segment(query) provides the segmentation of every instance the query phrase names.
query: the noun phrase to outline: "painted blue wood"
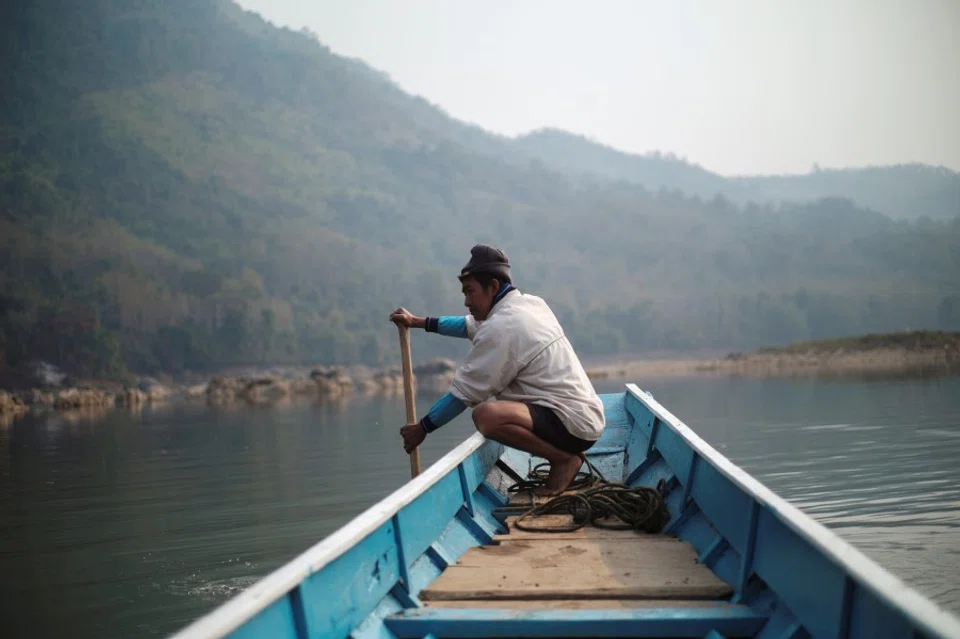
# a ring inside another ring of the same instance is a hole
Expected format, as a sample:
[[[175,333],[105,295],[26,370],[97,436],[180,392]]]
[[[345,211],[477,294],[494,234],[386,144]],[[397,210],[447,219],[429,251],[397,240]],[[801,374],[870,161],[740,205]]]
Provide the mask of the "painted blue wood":
[[[877,581],[856,580],[849,624],[849,636],[902,637],[923,628],[930,636],[943,637],[960,636],[960,622],[902,585],[869,560],[810,518],[797,511],[717,453],[653,400],[640,401],[643,392],[635,389],[628,393],[625,404],[637,423],[644,423],[655,410],[666,426],[657,433],[657,448],[672,468],[687,468],[693,454],[710,455],[699,466],[689,491],[710,522],[729,542],[733,551],[741,556],[736,585],[753,570],[773,593],[795,614],[804,631],[815,637],[835,637],[844,621],[844,580],[854,577],[850,569]],[[714,566],[715,573],[729,583],[729,579]],[[677,535],[683,538],[685,523]]]
[[[490,542],[492,535],[505,531],[499,518],[508,496],[486,481],[498,460],[524,477],[540,460],[475,435],[401,489],[298,558],[176,635],[176,639],[223,637],[352,637],[356,639],[394,639],[399,636],[484,636],[514,633],[529,636],[753,636],[763,639],[927,637],[937,639],[960,636],[960,623],[893,581],[862,557],[852,564],[844,558],[855,551],[837,538],[824,538],[818,524],[796,512],[787,512],[783,502],[708,446],[649,396],[628,387],[628,392],[602,395],[609,427],[588,455],[608,479],[624,478],[631,485],[656,486],[661,479],[667,482],[666,504],[672,516],[665,531],[693,545],[700,561],[736,590],[733,618],[713,619],[711,609],[629,609],[582,611],[531,611],[422,609],[418,594],[471,547]]]
[[[261,637],[272,636],[292,638],[299,638],[303,636],[298,630],[297,615],[294,615],[291,603],[291,598],[287,596],[276,601],[260,612],[229,636],[233,639],[253,639]]]
[[[386,627],[400,639],[418,639],[429,633],[446,638],[478,638],[499,636],[550,637],[701,637],[713,630],[732,636],[743,637],[753,636],[767,620],[766,616],[757,614],[747,607],[731,606],[723,608],[664,608],[593,610],[499,610],[477,609],[420,609],[404,611],[385,620]]]
[[[716,556],[722,552],[728,544],[723,536],[718,533],[706,548],[698,555],[698,563],[704,564],[709,566],[712,563]]]
[[[533,458],[529,455],[517,450],[510,448],[505,448],[502,455],[501,460],[518,475],[521,477],[527,477],[534,466],[532,462]]]
[[[751,498],[709,464],[705,463],[692,478],[692,483],[689,487],[689,494],[697,503],[717,529],[740,554],[744,552],[748,534],[749,514]],[[666,427],[657,429],[657,448],[669,467],[682,473],[685,480],[695,454],[686,442],[674,431]],[[626,402],[627,410],[639,421],[650,421],[650,411],[635,397],[628,395]],[[684,486],[685,492],[689,486]]]
[[[769,620],[756,636],[756,639],[809,639],[810,635],[803,628],[796,618],[788,608],[781,603],[779,603],[772,613]]]
[[[661,421],[656,417],[652,417],[649,435],[647,445],[646,456],[649,457],[657,445],[657,436]]]
[[[631,478],[627,485],[632,486],[639,486],[656,487],[661,480],[665,482],[668,486],[669,490],[674,490],[678,484],[674,471],[670,467],[659,455],[655,450],[651,463],[644,462],[635,472],[627,474]],[[671,513],[678,512],[671,501]],[[679,495],[677,495],[677,504],[679,504]]]
[[[696,504],[688,500],[685,500],[682,496],[678,498],[676,493],[665,500],[669,510],[673,515],[671,519],[661,531],[662,535],[675,536],[681,528],[685,527],[689,521],[701,512]]]
[[[476,492],[477,495],[487,500],[491,505],[491,507],[500,507],[506,504],[508,500],[505,496],[494,491],[488,484],[485,483],[480,485]]]
[[[602,394],[601,399],[603,404],[606,424],[603,432],[595,447],[607,447],[620,450],[624,449],[632,432],[633,425],[625,406],[626,393]]]
[[[737,569],[736,578],[714,566],[717,576],[736,586],[741,593],[744,579],[744,557],[751,543],[751,567],[760,563],[755,561],[758,550],[753,540],[751,514],[755,501],[709,463],[704,463],[689,488],[691,497],[695,500],[712,526],[721,534],[736,553]],[[813,626],[814,634],[826,631],[825,625],[837,617],[838,593],[828,588],[819,592],[816,585],[808,581],[808,575],[817,581],[817,575],[828,575],[832,567],[829,561],[817,552],[807,557],[791,547],[784,547],[776,543],[764,546],[782,563],[783,572],[771,572],[774,582],[770,583],[765,570],[760,573],[778,595],[793,605],[800,616]],[[674,468],[689,468],[695,453],[676,432],[668,428],[661,428],[657,434],[657,446],[667,463]],[[626,406],[637,421],[649,420],[649,409],[635,398],[628,396]],[[759,529],[761,518],[758,510],[757,519]]]
[[[475,513],[472,492],[468,484],[468,481],[465,474],[464,463],[462,463],[457,465],[458,476],[461,486],[461,491],[464,505],[471,516],[474,516]]]
[[[682,483],[684,491],[681,503],[685,506],[690,501],[693,483],[696,475],[696,471],[699,459],[698,455],[694,454],[691,459],[685,480]]]
[[[857,587],[853,593],[847,638],[852,639],[866,639],[876,637],[901,637],[921,636],[907,620],[895,610],[881,601],[870,591]]]
[[[623,450],[621,449],[614,452],[607,452],[605,453],[591,449],[587,451],[587,456],[590,462],[604,478],[610,481],[619,481],[623,475]],[[588,467],[583,465],[582,471],[587,473]]]
[[[651,434],[649,429],[635,420],[635,415],[627,410],[626,395],[623,402],[623,409],[632,423],[625,447],[624,462],[624,484],[633,485],[642,474],[646,466],[655,462],[659,457],[658,453],[654,454],[650,447]]]
[[[399,578],[405,588],[410,588],[409,567],[406,560],[403,539],[400,526],[399,517],[399,512],[391,518],[392,528],[396,545],[398,572]]]
[[[418,598],[410,593],[404,584],[398,583],[390,590],[389,595],[393,597],[402,608],[416,608],[422,605]],[[417,563],[410,569],[414,572],[419,572]],[[426,554],[417,561],[428,560]]]
[[[854,593],[856,588],[856,582],[848,576],[844,579],[842,593],[840,617],[837,629],[837,636],[846,639],[850,636],[851,617]]]
[[[502,505],[502,500],[498,498],[494,499],[489,496],[490,491],[478,490],[474,493],[474,501],[476,509],[473,517],[480,526],[491,536],[507,532],[506,526],[493,515],[494,509]]]
[[[349,635],[349,639],[396,639],[395,635],[389,631],[383,622],[383,619],[401,612],[408,607],[394,597],[387,596],[378,603],[376,607],[356,628],[352,629]],[[283,638],[283,635],[261,635],[266,638],[274,636]]]
[[[475,518],[468,515],[465,510],[457,511],[456,518],[470,533],[479,543],[477,545],[487,545],[491,543],[495,531],[489,528]]]
[[[737,586],[737,594],[733,601],[740,601],[744,596],[748,580],[753,572],[753,559],[756,543],[757,528],[760,506],[756,501],[752,501],[748,520],[747,537],[743,554],[741,557],[741,563]]]
[[[441,571],[445,569],[455,561],[447,555],[442,545],[437,541],[430,546],[424,554],[424,557],[430,558]]]
[[[310,637],[329,637],[344,636],[354,627],[359,624],[400,579],[399,555],[392,523],[387,523],[330,564],[323,571],[307,576],[301,586],[305,608],[305,614]]]
[[[306,639],[309,635],[309,631],[305,614],[305,607],[302,598],[302,589],[299,587],[292,589],[288,596],[290,603],[297,638]]]
[[[810,635],[803,629],[799,622],[793,621],[779,633],[777,639],[808,639]]]
[[[626,458],[629,453],[629,449],[625,456],[624,473],[625,477],[623,483],[628,486],[636,486],[641,485],[643,476],[658,462],[663,460],[658,451],[654,450],[649,457],[645,458],[642,462],[631,469],[626,463]],[[664,464],[665,468],[669,469],[668,465]],[[672,472],[671,470],[668,477]]]

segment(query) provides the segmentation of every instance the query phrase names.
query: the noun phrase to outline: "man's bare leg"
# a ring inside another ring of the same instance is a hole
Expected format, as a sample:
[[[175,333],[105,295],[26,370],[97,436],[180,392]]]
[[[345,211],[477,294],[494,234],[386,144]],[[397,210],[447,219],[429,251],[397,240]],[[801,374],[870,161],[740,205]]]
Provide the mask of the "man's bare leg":
[[[544,486],[534,490],[535,494],[542,496],[550,496],[560,494],[571,484],[582,465],[584,459],[579,455],[568,453],[557,448],[534,434],[532,420],[528,407],[522,403],[506,401],[489,401],[476,406],[473,411],[473,420],[478,430],[487,438],[517,449],[542,457],[550,462],[550,471]]]

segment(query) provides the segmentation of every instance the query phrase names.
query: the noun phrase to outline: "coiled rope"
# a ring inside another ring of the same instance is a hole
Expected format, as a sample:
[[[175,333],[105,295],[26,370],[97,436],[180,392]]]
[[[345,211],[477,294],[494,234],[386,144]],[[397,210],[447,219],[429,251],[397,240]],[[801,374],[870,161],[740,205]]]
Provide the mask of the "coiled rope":
[[[670,515],[663,499],[666,487],[665,481],[660,480],[655,488],[643,486],[631,487],[621,483],[607,481],[589,459],[585,459],[589,472],[579,471],[567,491],[575,491],[559,495],[542,504],[533,507],[521,515],[514,523],[515,528],[530,532],[572,532],[589,523],[596,527],[617,530],[634,529],[640,532],[659,533],[669,520]],[[526,480],[520,481],[508,488],[508,492],[521,492],[544,486],[551,466],[546,462],[538,465],[531,470]],[[526,520],[550,514],[568,514],[572,516],[572,523],[551,526],[525,524]],[[612,516],[620,521],[603,521]]]

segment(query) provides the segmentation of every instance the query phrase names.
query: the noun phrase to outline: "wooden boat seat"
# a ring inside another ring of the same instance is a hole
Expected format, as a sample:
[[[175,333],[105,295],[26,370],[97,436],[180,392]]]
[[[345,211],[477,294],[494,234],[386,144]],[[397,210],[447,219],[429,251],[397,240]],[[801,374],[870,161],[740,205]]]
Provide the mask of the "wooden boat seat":
[[[506,518],[509,533],[495,537],[492,544],[469,549],[457,563],[449,566],[419,596],[425,607],[501,608],[520,609],[542,608],[593,609],[658,607],[669,600],[669,607],[701,607],[726,605],[720,599],[729,597],[734,589],[714,575],[706,566],[698,564],[695,550],[690,544],[671,537],[587,526],[572,532],[528,532],[514,528],[516,517]],[[536,525],[551,523],[550,516],[536,519]],[[563,516],[552,516],[552,523],[563,520]]]
[[[766,616],[755,612],[745,606],[732,606],[725,609],[693,609],[574,610],[465,610],[415,608],[402,611],[386,618],[385,625],[399,639],[422,639],[426,637],[464,638],[489,637],[644,637],[713,639],[754,637],[768,620]]]

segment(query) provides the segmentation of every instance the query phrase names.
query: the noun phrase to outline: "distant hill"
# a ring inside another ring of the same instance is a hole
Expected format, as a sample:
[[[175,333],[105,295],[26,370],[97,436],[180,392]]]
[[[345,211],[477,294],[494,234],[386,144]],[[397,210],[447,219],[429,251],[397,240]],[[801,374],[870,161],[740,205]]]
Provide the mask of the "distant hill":
[[[0,52],[5,91],[0,99],[0,377],[39,357],[81,375],[210,369],[240,364],[397,362],[396,331],[385,318],[399,304],[424,315],[464,313],[455,275],[475,242],[496,243],[511,255],[520,288],[546,297],[585,356],[655,349],[745,348],[772,343],[923,327],[960,328],[960,220],[893,220],[845,195],[782,206],[736,205],[736,197],[712,193],[717,176],[677,160],[614,157],[608,171],[642,165],[644,179],[573,176],[579,160],[605,165],[606,151],[583,144],[568,151],[562,139],[534,154],[536,138],[514,141],[457,121],[361,62],[334,55],[310,34],[280,29],[224,0],[60,0],[56,3],[13,0],[0,9]],[[462,353],[464,342],[423,335],[416,340],[415,357]],[[667,188],[652,188],[645,178],[666,180]]]
[[[645,155],[629,154],[589,140],[585,137],[553,129],[544,129],[516,138],[515,145],[530,156],[570,174],[634,182],[654,191],[661,189],[675,190],[709,199],[719,194],[739,204],[809,203],[824,198],[844,198],[894,218],[913,219],[925,216],[936,219],[949,219],[960,215],[960,174],[944,168],[918,164],[842,169],[817,169],[805,175],[722,177],[694,164],[660,153]]]
[[[654,153],[647,155],[630,154],[593,141],[583,136],[555,129],[546,128],[515,138],[514,145],[531,157],[572,175],[582,175],[636,183],[652,191],[663,189],[678,190],[691,195],[709,199],[729,188],[725,179],[699,166],[676,158],[669,154]]]
[[[765,176],[745,177],[729,179],[730,187],[723,193],[739,201],[783,201],[802,202],[827,197],[843,197],[894,218],[914,219],[922,217],[949,219],[960,216],[960,174],[945,168],[918,164],[906,164],[894,166],[847,169],[819,169],[805,175]]]

